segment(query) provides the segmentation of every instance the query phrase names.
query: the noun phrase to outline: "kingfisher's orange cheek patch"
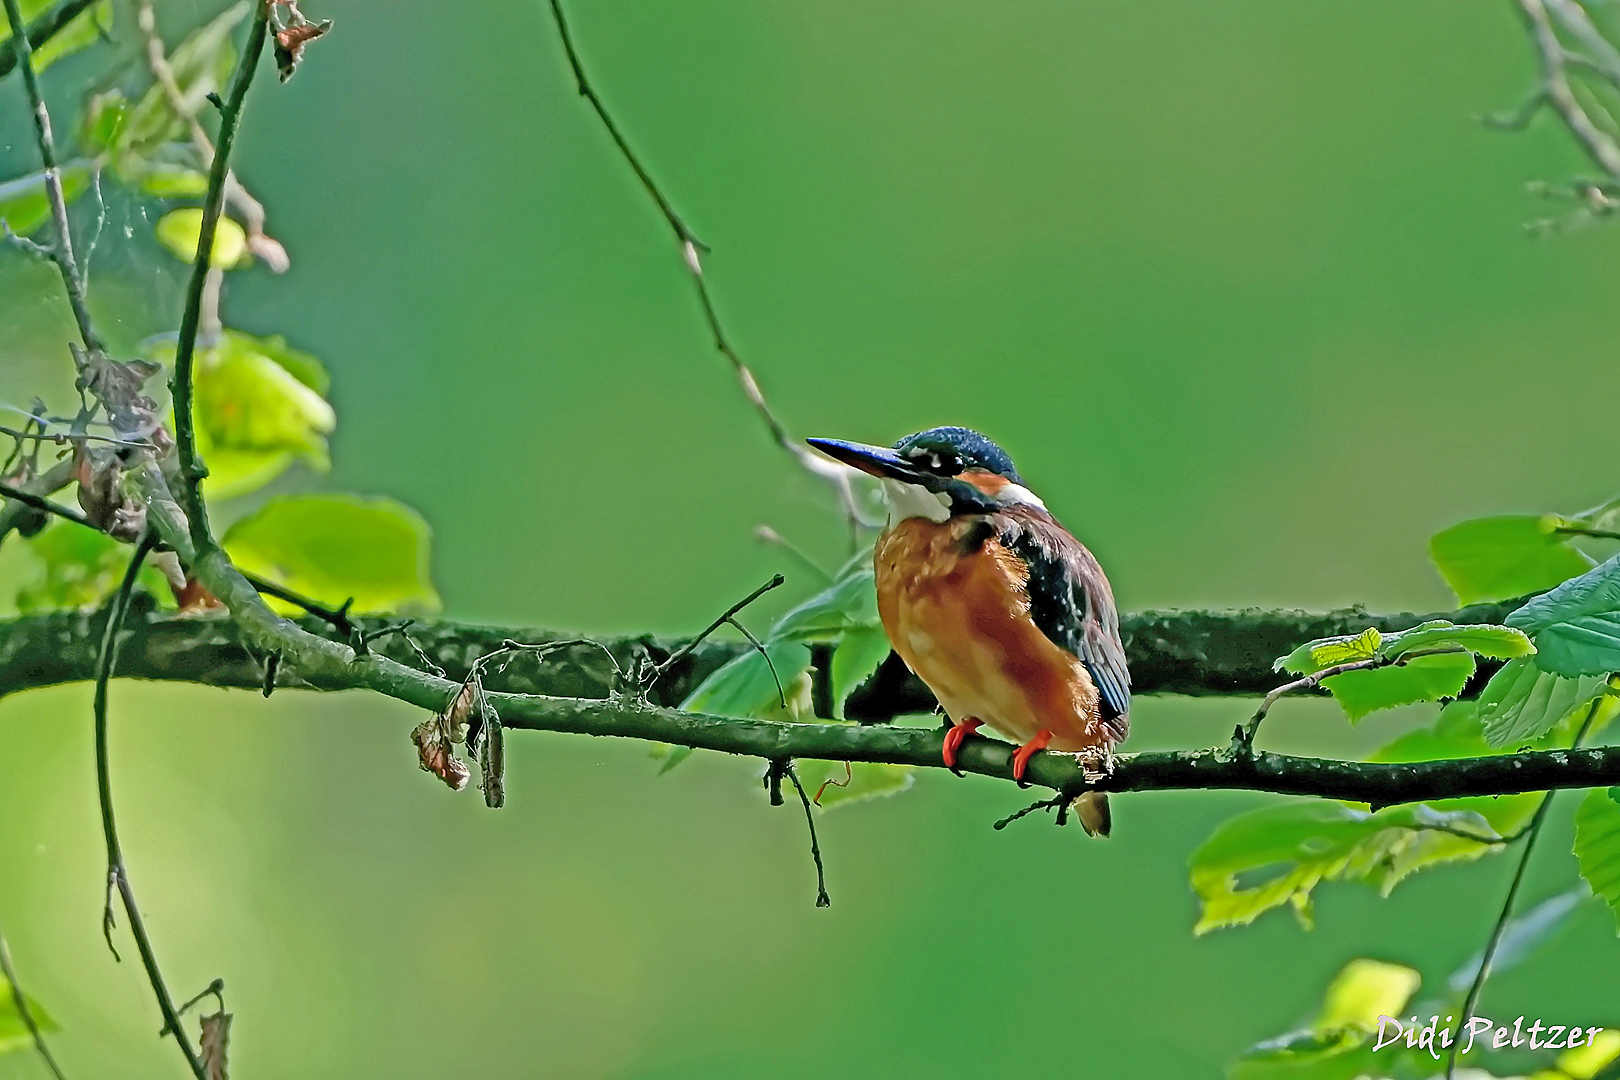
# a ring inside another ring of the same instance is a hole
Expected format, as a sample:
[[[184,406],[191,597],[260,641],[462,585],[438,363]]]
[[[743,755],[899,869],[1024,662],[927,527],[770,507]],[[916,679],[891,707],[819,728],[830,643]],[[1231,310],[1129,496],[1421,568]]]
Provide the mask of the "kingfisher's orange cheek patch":
[[[994,496],[1001,492],[1010,482],[1007,478],[994,473],[982,471],[968,471],[960,474],[959,479],[966,481],[985,495]]]

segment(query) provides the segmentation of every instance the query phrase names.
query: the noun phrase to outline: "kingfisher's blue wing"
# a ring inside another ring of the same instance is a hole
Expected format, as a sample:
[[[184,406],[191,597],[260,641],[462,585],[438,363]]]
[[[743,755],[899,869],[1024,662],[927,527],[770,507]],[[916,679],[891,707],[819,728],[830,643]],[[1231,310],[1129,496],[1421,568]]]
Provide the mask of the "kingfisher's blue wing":
[[[1103,718],[1122,740],[1127,730],[1130,701],[1130,678],[1124,647],[1119,634],[1118,613],[1108,581],[1091,553],[1050,517],[1020,514],[1004,516],[998,539],[1027,565],[1031,618],[1048,638],[1082,661],[1100,693]]]

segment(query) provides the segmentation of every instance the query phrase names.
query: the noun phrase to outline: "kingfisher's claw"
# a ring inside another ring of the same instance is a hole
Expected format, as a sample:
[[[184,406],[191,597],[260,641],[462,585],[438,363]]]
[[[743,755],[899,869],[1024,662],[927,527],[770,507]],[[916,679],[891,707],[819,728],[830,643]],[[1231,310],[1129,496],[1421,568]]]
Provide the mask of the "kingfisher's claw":
[[[945,735],[942,750],[943,761],[947,768],[959,777],[964,775],[957,767],[957,754],[966,737],[975,732],[982,726],[982,721],[974,718],[967,718],[952,725]]]
[[[1012,760],[1013,777],[1020,787],[1028,787],[1023,778],[1031,757],[1048,746],[1053,736],[1050,730],[1042,729],[1027,743],[1019,747]]]

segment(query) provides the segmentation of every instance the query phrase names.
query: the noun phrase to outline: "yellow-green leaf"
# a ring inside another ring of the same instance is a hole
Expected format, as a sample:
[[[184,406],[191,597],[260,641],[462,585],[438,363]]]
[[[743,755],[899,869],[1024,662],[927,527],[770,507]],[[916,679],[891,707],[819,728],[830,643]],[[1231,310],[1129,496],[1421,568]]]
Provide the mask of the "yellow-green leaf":
[[[50,210],[44,172],[39,172],[0,183],[0,220],[4,220],[14,233],[24,236],[33,232],[49,220]],[[60,172],[64,201],[69,204],[85,190],[90,181],[90,169],[86,164],[77,162],[62,166]]]
[[[1568,544],[1569,536],[1554,531],[1542,517],[1533,515],[1511,515],[1468,520],[1432,536],[1429,549],[1437,568],[1463,604],[1507,599],[1546,590],[1591,568],[1592,560]]]
[[[1574,850],[1581,873],[1595,892],[1608,903],[1620,922],[1620,786],[1604,789],[1592,789],[1576,812],[1576,836]]]
[[[308,597],[336,606],[352,596],[354,611],[434,611],[441,602],[429,579],[430,527],[415,511],[389,498],[329,494],[279,497],[234,524],[224,536],[224,548],[242,569],[258,573]],[[289,614],[297,610],[281,605]]]
[[[14,994],[4,984],[0,982],[0,1054],[33,1048],[33,1037],[17,1008]],[[31,995],[24,995],[28,1014],[40,1032],[45,1033],[59,1030],[59,1026]]]
[[[1346,1028],[1356,1028],[1366,1032],[1374,1030],[1381,1015],[1398,1016],[1421,982],[1419,972],[1405,966],[1361,958],[1348,963],[1329,985],[1325,994],[1323,1007],[1313,1027],[1322,1034]]]
[[[155,231],[160,242],[179,258],[187,262],[194,261],[199,246],[203,212],[201,208],[183,208],[171,212],[160,219]],[[245,233],[241,226],[222,214],[217,223],[210,259],[213,266],[223,269],[234,268],[249,257]]]

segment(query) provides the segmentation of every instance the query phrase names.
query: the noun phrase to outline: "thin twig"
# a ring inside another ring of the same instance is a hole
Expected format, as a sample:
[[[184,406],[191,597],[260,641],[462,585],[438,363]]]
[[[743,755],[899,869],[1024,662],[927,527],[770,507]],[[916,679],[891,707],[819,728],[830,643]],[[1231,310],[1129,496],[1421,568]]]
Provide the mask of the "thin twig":
[[[1064,805],[1068,800],[1068,796],[1061,793],[1051,798],[1040,800],[993,823],[993,829],[1001,831],[1014,822],[1034,812],[1048,810]]]
[[[141,565],[156,541],[155,534],[147,530],[137,544],[119,588],[109,608],[98,657],[94,701],[96,764],[100,809],[107,852],[109,890],[117,888],[136,944],[163,1017],[165,1032],[173,1034],[197,1080],[208,1080],[204,1067],[180,1025],[178,1015],[162,975],[129,880],[118,835],[112,798],[108,746],[108,685],[117,664],[118,636]],[[110,902],[104,914],[103,926],[111,947],[112,910]]]
[[[70,228],[56,155],[49,113],[41,91],[32,58],[32,48],[18,0],[3,0],[11,31],[11,49],[22,72],[33,115],[37,143],[43,163],[45,188],[55,232],[52,259],[59,268],[83,343],[91,354],[104,352],[104,345],[94,331],[86,304],[82,280],[74,258]]]
[[[62,505],[9,484],[0,483],[0,497],[12,500],[36,510],[62,518],[87,527],[94,528],[82,512]]]
[[[4,936],[0,933],[0,969],[9,984],[15,1009],[32,1039],[36,1050],[55,1080],[65,1080],[65,1076],[49,1049],[15,973]]]
[[[135,7],[136,23],[143,36],[147,65],[170,108],[186,127],[194,147],[205,164],[211,166],[216,150],[202,124],[188,106],[166,54],[163,42],[157,31],[155,13],[151,0],[137,0]],[[227,171],[225,178],[225,198],[241,216],[250,250],[263,259],[273,272],[284,272],[289,266],[284,247],[264,233],[265,209],[239,182],[232,171]]]
[[[798,777],[793,764],[789,760],[783,772],[792,783],[800,798],[804,810],[811,843],[811,852],[817,875],[817,895],[815,906],[819,908],[830,907],[830,898],[825,887],[825,872],[816,832],[810,800]]]
[[[200,221],[198,246],[188,287],[177,343],[171,384],[177,457],[180,465],[179,502],[187,517],[189,534],[198,556],[209,554],[218,547],[210,531],[200,484],[208,471],[197,454],[193,410],[193,360],[203,308],[203,294],[209,275],[213,242],[223,205],[226,174],[247,93],[262,54],[267,34],[269,0],[256,0],[248,34],[221,116],[217,148],[210,167],[209,182]],[[18,0],[4,0],[13,6]]]
[[[782,585],[786,579],[780,573],[776,575],[729,608],[689,642],[671,655],[654,669],[652,682],[661,676],[677,663],[688,655],[711,634],[722,625],[729,623],[743,629],[732,620],[735,615],[765,593]]]
[[[1567,72],[1570,56],[1553,27],[1543,0],[1516,0],[1534,42],[1541,71],[1541,101],[1557,113],[1594,163],[1612,178],[1620,180],[1620,144],[1592,120],[1576,96]]]
[[[693,279],[700,305],[717,350],[728,360],[749,403],[764,422],[773,441],[813,475],[832,485],[852,526],[881,524],[862,510],[850,482],[854,471],[794,440],[770,408],[752,370],[743,362],[723,327],[702,271],[701,254],[709,251],[682,219],[631,147],[586,74],[559,0],[548,0],[560,40],[580,95],[586,99],[621,154],[672,230],[684,262]]]
[[[1582,536],[1586,537],[1602,539],[1620,540],[1620,532],[1604,530],[1599,530],[1580,527],[1558,527],[1554,531],[1561,534]]]
[[[1453,1080],[1462,1030],[1474,1016],[1473,1012],[1484,984],[1489,975],[1491,963],[1504,934],[1542,827],[1556,793],[1549,790],[1543,797],[1530,822],[1520,834],[1528,837],[1501,910],[1481,956],[1480,965],[1470,986],[1453,1036],[1446,1069],[1446,1080]],[[1571,749],[1579,747],[1592,726],[1604,699],[1600,698],[1593,702],[1580,729],[1572,741]]]
[[[1458,646],[1445,646],[1432,649],[1414,650],[1397,657],[1376,657],[1334,665],[1277,687],[1265,695],[1255,713],[1246,725],[1238,727],[1234,733],[1233,750],[1240,754],[1252,752],[1253,742],[1259,728],[1272,706],[1282,697],[1295,692],[1314,689],[1327,679],[1347,672],[1402,665],[1411,660],[1426,656],[1467,652]]]
[[[241,571],[243,577],[260,593],[289,603],[330,624],[340,633],[346,636],[352,635],[356,627],[349,617],[349,611],[354,599],[348,599],[338,608],[331,608],[268,579],[247,571]]]

